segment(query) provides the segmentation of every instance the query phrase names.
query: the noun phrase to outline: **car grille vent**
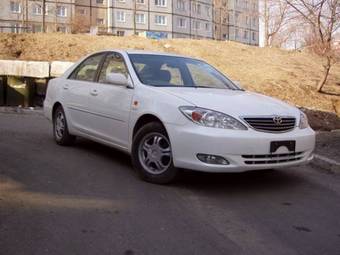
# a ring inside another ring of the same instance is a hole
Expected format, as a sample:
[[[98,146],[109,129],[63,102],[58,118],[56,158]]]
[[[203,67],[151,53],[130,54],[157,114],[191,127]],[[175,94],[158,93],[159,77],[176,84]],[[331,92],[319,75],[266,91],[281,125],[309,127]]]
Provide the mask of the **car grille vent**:
[[[296,120],[294,117],[285,117],[275,116],[273,117],[248,117],[242,118],[253,128],[259,131],[279,133],[280,132],[286,132],[295,128]]]
[[[242,155],[243,158],[247,159],[247,160],[243,162],[248,165],[268,164],[272,164],[288,162],[301,160],[303,157],[303,152],[295,152],[293,153],[275,154],[271,154],[251,155]]]

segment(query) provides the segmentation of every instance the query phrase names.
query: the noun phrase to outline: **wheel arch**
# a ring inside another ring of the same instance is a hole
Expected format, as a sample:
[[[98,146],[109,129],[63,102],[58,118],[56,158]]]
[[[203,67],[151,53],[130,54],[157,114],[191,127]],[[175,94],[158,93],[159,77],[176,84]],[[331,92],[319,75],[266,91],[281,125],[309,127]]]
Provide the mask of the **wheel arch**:
[[[143,115],[139,117],[135,124],[133,128],[132,136],[132,140],[133,140],[135,136],[139,129],[143,127],[145,125],[152,122],[157,122],[161,124],[166,132],[168,136],[170,136],[169,135],[165,126],[161,119],[157,117],[157,116],[153,114],[147,113],[148,114],[143,114]]]
[[[55,112],[58,107],[61,106],[62,108],[62,104],[58,101],[56,102],[55,102],[52,108],[52,121],[54,118]]]

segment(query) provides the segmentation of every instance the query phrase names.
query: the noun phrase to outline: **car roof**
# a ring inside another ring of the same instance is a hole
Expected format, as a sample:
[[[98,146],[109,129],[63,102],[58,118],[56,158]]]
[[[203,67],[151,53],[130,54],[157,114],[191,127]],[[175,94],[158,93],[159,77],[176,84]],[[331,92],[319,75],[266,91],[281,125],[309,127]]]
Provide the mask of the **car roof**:
[[[176,54],[167,52],[155,51],[140,50],[130,49],[105,49],[107,50],[103,50],[91,53],[90,55],[91,55],[102,52],[110,52],[110,51],[114,52],[132,54],[137,54],[154,55],[168,56],[179,57],[183,57],[197,59],[197,58],[187,56],[183,55]]]

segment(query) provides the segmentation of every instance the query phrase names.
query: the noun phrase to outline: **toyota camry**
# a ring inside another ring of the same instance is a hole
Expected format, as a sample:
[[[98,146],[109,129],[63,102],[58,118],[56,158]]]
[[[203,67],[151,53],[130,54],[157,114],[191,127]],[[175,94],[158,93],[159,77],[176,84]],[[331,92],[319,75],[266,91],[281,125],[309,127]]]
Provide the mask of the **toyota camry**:
[[[201,60],[172,54],[127,50],[106,50],[86,56],[66,71],[61,77],[53,79],[49,82],[44,106],[44,114],[53,122],[53,132],[56,143],[60,145],[71,145],[77,136],[87,138],[114,147],[131,155],[133,165],[143,180],[155,183],[167,183],[173,180],[180,169],[189,169],[208,172],[238,172],[264,169],[285,168],[306,163],[312,159],[315,142],[315,133],[310,127],[305,114],[293,106],[273,98],[244,90],[212,66]]]

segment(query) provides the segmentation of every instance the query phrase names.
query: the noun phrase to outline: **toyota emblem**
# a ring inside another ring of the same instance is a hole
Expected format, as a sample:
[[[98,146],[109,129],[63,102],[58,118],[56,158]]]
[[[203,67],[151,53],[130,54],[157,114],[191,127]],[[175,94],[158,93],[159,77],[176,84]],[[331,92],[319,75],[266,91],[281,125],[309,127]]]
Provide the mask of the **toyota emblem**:
[[[273,117],[273,122],[277,125],[281,125],[282,123],[282,118],[280,116],[277,116]]]

